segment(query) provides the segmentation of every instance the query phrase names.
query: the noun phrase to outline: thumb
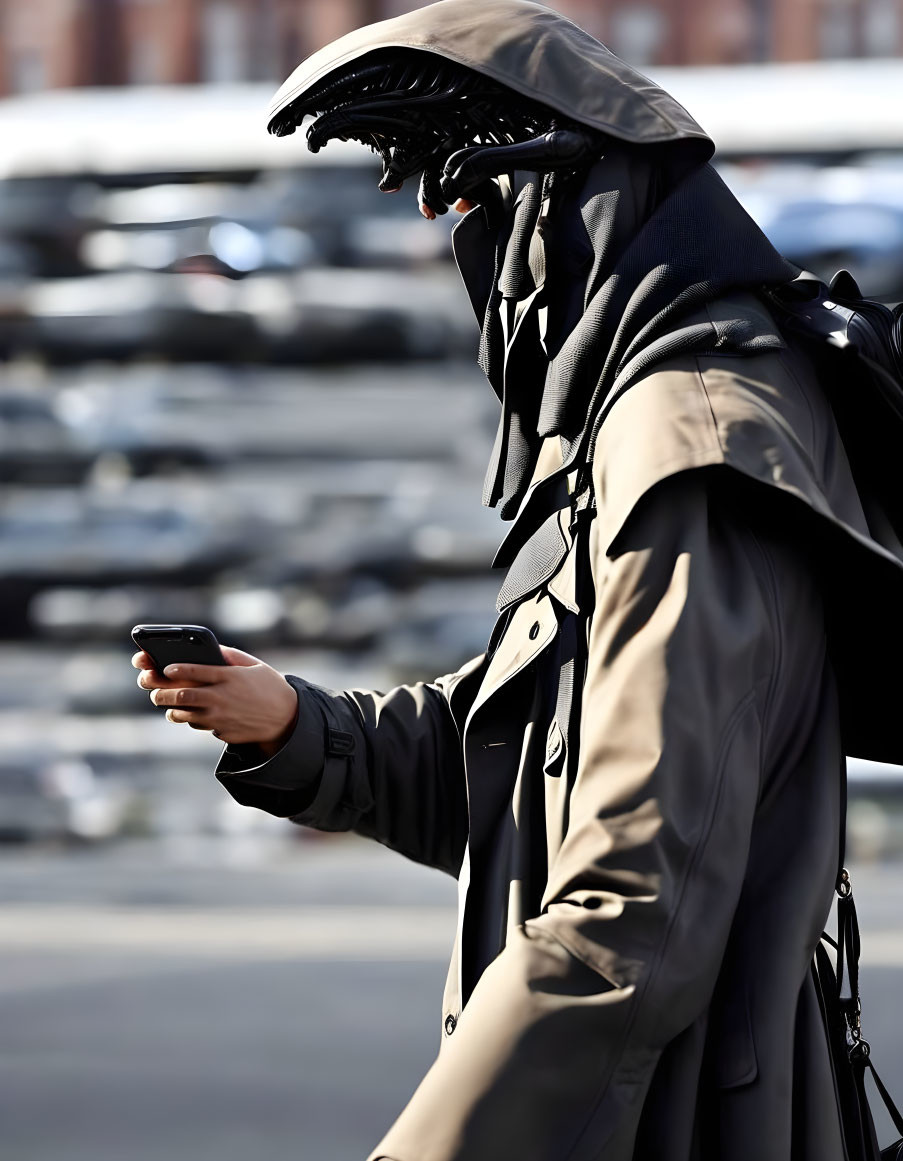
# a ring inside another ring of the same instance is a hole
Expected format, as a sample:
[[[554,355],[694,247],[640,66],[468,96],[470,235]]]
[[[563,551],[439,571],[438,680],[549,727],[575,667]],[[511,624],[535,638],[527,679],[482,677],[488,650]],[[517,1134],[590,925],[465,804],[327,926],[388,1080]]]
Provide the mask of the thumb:
[[[226,660],[230,665],[250,666],[264,663],[260,659],[244,651],[237,648],[225,645],[220,645],[221,650]]]

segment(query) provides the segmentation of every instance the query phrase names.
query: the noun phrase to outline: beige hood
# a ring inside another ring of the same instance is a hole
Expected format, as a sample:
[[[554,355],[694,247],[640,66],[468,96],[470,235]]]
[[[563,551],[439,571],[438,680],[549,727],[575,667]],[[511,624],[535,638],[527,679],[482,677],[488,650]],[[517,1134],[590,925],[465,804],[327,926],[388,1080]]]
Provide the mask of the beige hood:
[[[571,118],[627,142],[651,145],[683,141],[696,146],[702,161],[714,153],[713,141],[676,100],[562,15],[542,5],[524,0],[442,0],[398,17],[360,28],[329,44],[302,62],[278,91],[268,110],[268,124],[272,132],[274,119],[332,71],[375,50],[388,47],[404,47],[435,53],[476,71],[528,97],[544,103]]]

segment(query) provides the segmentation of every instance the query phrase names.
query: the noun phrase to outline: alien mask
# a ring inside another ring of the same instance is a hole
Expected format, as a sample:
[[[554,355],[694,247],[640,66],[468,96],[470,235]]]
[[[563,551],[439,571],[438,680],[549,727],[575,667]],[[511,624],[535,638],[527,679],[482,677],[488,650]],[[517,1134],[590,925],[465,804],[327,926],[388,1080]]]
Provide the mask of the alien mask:
[[[547,106],[527,98],[473,70],[436,54],[407,48],[383,48],[335,69],[272,119],[269,129],[280,137],[294,132],[306,116],[314,118],[307,129],[308,148],[316,153],[332,139],[359,141],[373,149],[382,159],[383,175],[378,187],[384,192],[395,192],[419,173],[421,211],[429,218],[446,213],[450,204],[462,197],[485,203],[497,196],[491,179],[514,169],[548,172],[574,169],[602,152],[604,134],[571,120]]]

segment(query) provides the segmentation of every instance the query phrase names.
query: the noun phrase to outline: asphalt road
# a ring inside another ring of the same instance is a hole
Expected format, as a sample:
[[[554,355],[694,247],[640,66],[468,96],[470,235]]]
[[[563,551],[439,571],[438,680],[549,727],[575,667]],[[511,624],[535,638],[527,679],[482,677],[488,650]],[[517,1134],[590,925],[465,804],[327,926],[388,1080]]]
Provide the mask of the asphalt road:
[[[440,999],[454,927],[454,883],[374,846],[344,839],[301,842],[240,838],[147,843],[69,854],[26,848],[0,850],[0,1159],[8,1161],[361,1161],[406,1101],[433,1057],[439,1034]],[[864,929],[864,1027],[889,1087],[903,1097],[903,941],[901,864],[857,868],[854,878]]]

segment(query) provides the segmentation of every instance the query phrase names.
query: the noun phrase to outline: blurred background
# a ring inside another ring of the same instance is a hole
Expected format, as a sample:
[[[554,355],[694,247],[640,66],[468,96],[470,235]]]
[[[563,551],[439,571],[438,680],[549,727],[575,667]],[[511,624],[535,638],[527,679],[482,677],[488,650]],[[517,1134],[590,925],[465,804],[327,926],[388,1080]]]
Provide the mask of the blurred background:
[[[500,579],[488,567],[503,528],[479,500],[498,407],[475,364],[477,330],[450,254],[450,218],[423,222],[412,189],[381,197],[371,154],[337,144],[313,158],[300,135],[279,141],[265,135],[264,110],[275,87],[303,56],[350,28],[418,6],[379,0],[0,0],[0,904],[0,1156],[11,1161],[315,1161],[362,1159],[408,1098],[436,1051],[442,982],[454,932],[454,883],[349,837],[322,837],[237,806],[211,776],[221,747],[209,735],[167,724],[135,685],[128,631],[137,621],[195,621],[276,666],[330,686],[381,688],[450,671],[485,648]],[[903,0],[575,0],[554,5],[672,91],[716,139],[721,173],[782,252],[826,277],[846,266],[868,294],[893,304],[903,298]],[[865,1028],[892,1089],[903,1088],[903,1016],[890,997],[903,978],[899,861],[903,846],[903,771],[851,762],[850,844],[865,928]]]

